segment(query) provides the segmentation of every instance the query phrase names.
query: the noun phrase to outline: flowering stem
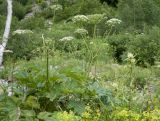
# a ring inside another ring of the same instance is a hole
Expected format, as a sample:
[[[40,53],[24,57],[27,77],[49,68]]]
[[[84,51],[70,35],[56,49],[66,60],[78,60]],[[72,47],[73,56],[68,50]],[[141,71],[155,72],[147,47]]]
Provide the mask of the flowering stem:
[[[96,33],[97,25],[95,23],[93,33],[93,38],[96,38]]]
[[[128,109],[130,112],[131,109],[131,105],[132,97],[132,93],[133,79],[133,65],[134,64],[130,63],[130,78],[129,91],[129,100]],[[129,121],[131,121],[131,116],[129,116]]]
[[[107,29],[105,32],[103,36],[108,38],[108,37],[110,34],[113,28],[113,26],[112,25],[110,29],[107,34]]]
[[[148,107],[149,111],[149,116],[150,118],[150,113],[153,109],[154,111],[154,105],[152,95],[153,89],[152,85],[148,82],[147,87],[148,85],[148,92],[149,96],[148,105],[149,109]]]
[[[84,42],[85,45],[88,53],[91,57],[89,59],[89,64],[88,68],[86,64],[85,69],[88,73],[89,75],[89,70],[91,69],[89,69],[91,65],[92,61],[92,59],[91,59],[93,55],[92,51],[90,50],[85,38],[83,38]]]
[[[49,53],[47,48],[46,53],[46,84],[48,90],[49,88]]]

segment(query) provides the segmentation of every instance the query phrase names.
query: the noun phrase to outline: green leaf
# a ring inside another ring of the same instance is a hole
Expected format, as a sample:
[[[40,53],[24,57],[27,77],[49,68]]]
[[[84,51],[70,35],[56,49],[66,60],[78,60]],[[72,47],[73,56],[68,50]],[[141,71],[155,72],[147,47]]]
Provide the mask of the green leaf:
[[[96,93],[99,97],[104,96],[109,93],[107,91],[105,88],[101,87],[99,83],[98,82],[94,82],[93,84],[88,87],[89,90],[93,92],[97,92]]]
[[[31,108],[39,109],[40,107],[40,103],[39,105],[37,97],[31,96],[29,96],[26,101],[25,104],[27,106]]]
[[[45,121],[53,121],[52,115],[54,114],[47,112],[40,112],[37,117],[39,117],[37,118]]]
[[[21,110],[21,116],[28,117],[32,117],[36,116],[36,114],[34,110]]]
[[[71,69],[64,69],[59,72],[63,74],[67,77],[69,77],[77,81],[82,82],[86,79],[85,78],[82,74],[82,72],[78,72],[74,71]]]
[[[71,109],[73,108],[76,113],[81,114],[85,111],[85,103],[82,101],[77,101],[71,100],[70,102],[69,100],[68,108]]]
[[[55,85],[53,88],[52,90],[51,88],[51,91],[47,93],[46,92],[46,97],[50,99],[50,101],[53,101],[54,100],[61,95],[62,95],[62,89],[61,85],[57,84],[59,85]]]

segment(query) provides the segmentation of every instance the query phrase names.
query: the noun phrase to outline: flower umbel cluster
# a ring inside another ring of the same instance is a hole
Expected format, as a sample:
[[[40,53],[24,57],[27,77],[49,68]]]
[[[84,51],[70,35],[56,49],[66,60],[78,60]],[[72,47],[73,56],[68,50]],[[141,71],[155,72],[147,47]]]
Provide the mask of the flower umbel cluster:
[[[131,63],[135,63],[136,60],[135,59],[134,55],[132,53],[128,53],[127,56],[127,60]]]
[[[64,37],[58,41],[70,41],[74,39],[74,37],[70,36],[66,37]]]
[[[13,32],[13,35],[20,34],[18,35],[23,34],[30,34],[34,33],[30,30],[17,30]]]
[[[87,16],[83,15],[77,15],[75,16],[74,16],[72,20],[74,24],[75,23],[85,23],[89,21],[87,20],[89,20]]]
[[[61,5],[57,4],[58,5],[54,5],[50,6],[51,9],[55,11],[62,10],[63,9]]]
[[[109,20],[105,23],[108,24],[106,25],[113,26],[121,24],[122,21],[116,18],[113,18]]]
[[[78,29],[73,33],[81,35],[87,35],[88,33],[89,32],[85,29]]]
[[[88,22],[91,24],[97,24],[104,18],[104,14],[92,14],[94,15],[89,15],[87,16],[89,20]]]

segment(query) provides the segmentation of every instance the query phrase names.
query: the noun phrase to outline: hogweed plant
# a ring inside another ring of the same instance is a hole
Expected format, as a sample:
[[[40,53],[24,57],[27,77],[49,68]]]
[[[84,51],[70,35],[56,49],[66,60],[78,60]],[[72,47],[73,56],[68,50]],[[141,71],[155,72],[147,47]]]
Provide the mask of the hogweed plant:
[[[78,29],[76,29],[74,33],[76,37],[82,39],[85,47],[85,57],[83,63],[83,67],[87,74],[89,74],[88,71],[87,63],[87,59],[89,56],[89,59],[92,54],[92,52],[90,48],[89,49],[88,36],[88,31],[86,29],[80,28]]]
[[[86,49],[86,63],[87,61],[85,68],[86,72],[89,74],[91,70],[93,63],[95,68],[94,71],[95,69],[95,73],[96,75],[96,71],[97,61],[98,61],[97,58],[99,55],[99,53],[101,49],[101,47],[97,45],[99,43],[95,41],[98,39],[97,34],[97,26],[103,19],[107,19],[108,18],[104,15],[106,14],[92,14],[90,15],[86,15],[88,16],[82,15],[77,15],[73,17],[72,21],[77,25],[78,29],[74,32],[77,37],[78,34],[78,38],[82,38]],[[121,20],[116,19],[112,18],[114,19],[111,19],[106,22],[108,26],[111,26],[111,29],[110,29],[108,34],[109,36],[111,31],[112,31],[112,27],[115,27],[121,23]],[[88,26],[86,25],[91,25],[93,28],[93,38],[88,39],[89,36],[88,35],[87,37],[88,33],[84,28]],[[92,51],[96,50],[96,52],[94,52]],[[106,32],[108,32],[107,30]]]
[[[85,25],[86,25],[89,20],[87,16],[83,15],[77,15],[72,18],[73,23],[74,23],[80,28],[81,28]]]
[[[65,37],[64,37],[60,39],[59,40],[60,43],[62,47],[61,54],[64,50],[64,53],[66,50],[69,54],[73,54],[74,50],[74,48],[77,48],[73,46],[75,46],[74,42],[75,44],[75,38],[72,36],[67,36]]]
[[[73,40],[75,38],[71,36],[66,36],[68,37],[64,37],[59,40],[59,41],[64,42],[68,42]]]
[[[87,34],[88,36],[88,31],[84,29],[78,29],[75,31],[76,35],[82,36],[81,37],[85,46],[85,56],[84,60],[85,58],[84,65],[84,70],[85,70],[87,75],[89,75],[90,71],[91,73],[91,69],[93,62],[94,58],[95,59],[94,55],[95,56],[93,52],[93,46],[94,42],[93,41],[89,41],[88,37]]]
[[[49,50],[50,50],[49,46],[52,42],[52,40],[50,39],[46,39],[45,40],[44,35],[42,35],[43,45],[43,50],[44,48],[43,53],[45,58],[46,56],[46,89],[49,89]]]
[[[94,44],[97,37],[96,30],[97,32],[97,24],[99,24],[104,17],[106,15],[102,14],[93,14],[91,15],[86,15],[88,16],[82,15],[78,15],[74,16],[72,20],[73,20],[73,24],[74,22],[78,27],[78,29],[74,31],[75,35],[79,38],[82,38],[86,49],[86,55],[85,59],[88,63],[85,64],[85,69],[87,74],[89,75],[90,72],[92,67],[93,61],[96,60],[97,55],[99,52],[100,47],[96,46],[97,52],[98,53],[94,54],[93,49],[93,48],[95,44]],[[93,26],[93,39],[90,41],[88,38],[88,32],[85,28],[84,30],[85,25],[87,25],[88,24]],[[96,69],[96,66],[95,67]]]
[[[130,80],[129,85],[129,93],[128,106],[128,110],[131,110],[131,105],[132,99],[131,101],[132,97],[133,85],[134,78],[133,75],[133,70],[135,63],[136,59],[135,61],[135,57],[132,53],[128,53],[127,55],[127,59],[129,68],[129,82]]]
[[[53,22],[55,20],[56,12],[63,10],[62,5],[58,4],[50,6],[50,9],[53,10],[54,15]]]
[[[97,32],[96,34],[97,28],[97,24],[99,24],[102,20],[104,18],[105,14],[91,14],[93,15],[89,15],[87,16],[89,20],[88,19],[88,24],[94,25],[93,26],[93,37],[96,38]]]
[[[152,112],[153,114],[155,109],[156,111],[154,104],[154,99],[153,94],[154,90],[153,87],[149,81],[147,83],[147,87],[148,95],[147,93],[148,97],[148,100],[146,106],[147,104],[147,111],[143,114],[146,115],[148,119],[151,119],[152,118],[151,114],[152,116]],[[160,116],[159,115],[159,117],[160,117]]]
[[[80,28],[78,30],[77,28],[74,32],[75,36],[78,38],[84,38],[88,35],[88,31],[86,29]]]
[[[119,24],[121,24],[122,21],[116,18],[113,18],[109,20],[105,23],[111,26],[115,26]]]
[[[58,11],[63,9],[61,5],[57,4],[55,5],[50,6],[51,9],[55,11]]]
[[[15,31],[11,34],[13,35],[17,35],[16,34],[20,35],[25,34],[33,34],[33,31],[29,30],[23,30],[19,29]]]
[[[115,28],[122,23],[122,21],[116,18],[112,18],[112,19],[107,20],[105,24],[110,27],[110,30],[107,31],[106,29],[106,33],[105,31],[104,36],[108,36],[107,37],[111,34],[112,30],[113,32]]]
[[[82,38],[83,42],[85,46],[85,54],[88,55],[92,55],[92,54],[89,48],[88,39],[87,38],[88,32],[85,28],[84,30],[84,25],[86,25],[87,24],[89,20],[87,16],[83,15],[77,15],[73,17],[72,20],[74,24],[79,28],[77,29],[76,29],[74,33],[77,38]],[[87,74],[88,70],[87,72],[88,69],[87,64],[88,63],[83,61],[84,69],[86,72]],[[87,57],[85,55],[85,61]]]

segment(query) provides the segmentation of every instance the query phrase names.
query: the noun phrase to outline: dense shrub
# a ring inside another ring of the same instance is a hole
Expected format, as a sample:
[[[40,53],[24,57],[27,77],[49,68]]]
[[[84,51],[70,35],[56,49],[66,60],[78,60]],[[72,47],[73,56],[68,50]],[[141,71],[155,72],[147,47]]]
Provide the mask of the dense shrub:
[[[60,40],[55,42],[55,48],[62,51],[63,53],[63,51],[66,52],[71,52],[69,53],[80,50],[81,49],[83,48],[81,47],[83,43],[81,43],[83,42],[74,38],[72,39],[74,40],[68,40],[70,41],[64,39],[67,38],[70,38],[68,37],[64,37],[66,38],[63,38],[61,38],[65,40],[63,41]]]
[[[7,11],[7,5],[6,1],[2,0],[0,0],[0,15],[6,15]]]
[[[16,1],[14,1],[13,4],[13,16],[15,16],[19,19],[21,19],[25,16],[26,12],[27,8],[26,10],[27,6],[23,6],[20,2]],[[6,1],[3,1],[0,5],[0,15],[6,15],[7,11],[7,5]]]
[[[5,16],[1,16],[0,14],[0,33],[2,34],[4,30],[6,17]]]
[[[5,28],[6,20],[6,16],[0,15],[0,37],[3,33]],[[17,29],[18,21],[16,17],[13,17],[12,20],[11,26],[11,30],[14,30],[16,27]]]
[[[55,21],[58,21],[56,22],[66,19],[68,19],[73,16],[79,13],[80,5],[78,4],[80,1],[78,1],[78,3],[77,2],[74,4],[72,4],[68,6],[62,4],[62,6],[66,6],[62,8],[64,9],[63,10],[59,12],[57,12],[55,17]]]
[[[14,1],[13,4],[13,15],[17,17],[19,20],[24,18],[24,17],[26,13],[26,7],[24,6],[20,3],[16,1]]]
[[[42,16],[47,19],[48,18],[53,18],[54,17],[54,13],[53,10],[49,9],[51,8],[47,8],[43,10],[40,14],[40,16]]]
[[[36,0],[16,0],[14,1],[18,2],[23,5],[32,4],[34,4]]]
[[[144,24],[153,25],[158,25],[158,22],[160,18],[159,12],[160,10],[159,6],[152,0],[142,0],[144,1],[136,0],[129,0],[131,1],[125,0],[121,0],[120,2],[119,0],[118,13],[118,14],[120,18],[124,23],[123,24],[125,28],[128,28],[128,26],[134,26],[135,29],[139,29],[143,30],[144,26]]]
[[[139,33],[131,34],[127,33],[122,35],[122,34],[115,35],[109,36],[107,40],[111,47],[113,52],[113,56],[118,62],[122,62],[123,61],[125,56],[124,56],[127,52],[131,52],[134,53],[137,61],[137,64],[143,66],[147,66],[148,64],[150,65],[154,65],[155,61],[159,61],[159,57],[160,51],[159,52],[160,44],[159,39],[158,41],[160,31],[159,27],[153,27],[153,28],[148,31],[148,29],[145,33],[137,34]]]
[[[144,34],[145,33],[140,34],[135,36],[133,41],[130,42],[128,46],[129,51],[133,52],[136,56],[137,60],[137,63],[141,65],[146,66],[146,64],[154,65],[155,61],[158,60],[159,56],[159,54],[160,42],[158,38],[160,37],[160,29],[157,27],[153,27],[153,28]]]
[[[102,5],[99,1],[95,0],[84,0],[86,1],[82,1],[80,5],[81,5],[80,9],[80,13],[78,14],[90,14],[101,13],[105,12],[105,6]]]
[[[88,0],[82,1],[84,0],[79,0],[77,1],[76,1],[72,3],[68,4],[70,3],[67,4],[66,2],[66,6],[64,3],[63,11],[58,13],[57,12],[56,20],[58,21],[64,19],[68,19],[68,18],[78,14],[81,15],[86,15],[93,14],[98,13],[96,14],[101,13],[99,14],[106,12],[107,12],[107,8],[108,8],[107,6],[103,5],[97,0]]]
[[[109,44],[110,45],[113,52],[113,56],[118,62],[122,62],[123,60],[122,55],[123,57],[123,55],[127,50],[128,43],[132,40],[132,35],[127,33],[125,34],[113,35],[108,37],[107,40]]]
[[[13,54],[10,54],[12,58],[13,57],[15,59],[22,59],[20,58],[28,59],[28,60],[33,57],[30,57],[34,55],[32,55],[32,51],[36,49],[37,48],[42,46],[42,42],[41,35],[35,34],[37,35],[29,34],[24,34],[20,35],[16,34],[17,35],[12,35],[10,40],[9,41],[7,49],[8,47],[8,49],[13,51]]]
[[[71,23],[68,23],[60,22],[60,24],[58,23],[59,24],[53,23],[53,25],[51,25],[45,26],[47,30],[47,27],[49,31],[44,30],[42,31],[46,37],[53,38],[54,40],[58,40],[63,38],[64,37],[69,36],[73,36],[75,30],[75,26]],[[47,23],[47,22],[48,21],[44,22]],[[52,23],[52,20],[51,21]]]
[[[13,53],[5,53],[4,63],[4,69],[0,69],[0,120],[7,121],[87,121],[160,121],[160,109],[159,105],[160,101],[160,68],[160,40],[160,27],[152,25],[158,24],[159,15],[157,13],[160,7],[159,0],[119,0],[120,4],[118,10],[101,3],[98,1],[115,1],[117,0],[27,0],[13,0],[15,12],[12,21],[11,31],[5,52],[9,52],[8,49],[13,51]],[[0,35],[2,35],[4,30],[6,18],[6,1],[0,0]],[[26,13],[30,12],[36,7],[40,8],[40,12],[36,13],[34,17],[22,19]],[[55,4],[59,4],[59,12],[57,9]],[[9,82],[1,80],[2,79],[8,80]]]
[[[113,7],[117,7],[118,1],[120,0],[100,0],[101,3],[106,3],[111,6]]]
[[[21,21],[20,20],[19,27],[21,29],[30,29],[31,30],[36,29],[40,29],[45,28],[45,19],[42,17],[30,17],[32,18],[25,19]]]

